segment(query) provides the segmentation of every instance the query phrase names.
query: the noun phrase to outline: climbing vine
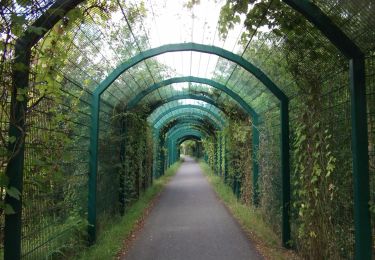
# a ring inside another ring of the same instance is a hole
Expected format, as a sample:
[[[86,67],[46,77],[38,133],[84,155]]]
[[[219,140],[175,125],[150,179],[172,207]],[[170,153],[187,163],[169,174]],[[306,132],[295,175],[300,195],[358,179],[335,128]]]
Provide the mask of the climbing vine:
[[[145,108],[139,108],[128,112],[124,112],[114,115],[120,130],[120,141],[122,144],[120,154],[122,154],[121,162],[119,166],[119,176],[121,180],[120,195],[122,198],[123,207],[126,207],[134,201],[138,199],[143,192],[150,186],[152,182],[153,153],[152,146],[153,148],[152,133],[150,127],[146,119],[147,114]]]
[[[25,142],[25,165],[23,173],[23,228],[22,233],[23,241],[22,256],[35,258],[65,256],[86,245],[87,214],[88,144],[90,117],[88,116],[91,97],[91,90],[96,84],[94,79],[86,74],[76,65],[72,63],[72,59],[83,67],[89,65],[91,61],[82,57],[86,54],[76,52],[77,46],[84,43],[74,41],[78,36],[78,31],[87,31],[93,23],[107,25],[109,12],[115,12],[119,5],[114,1],[89,0],[75,8],[64,16],[51,30],[47,31],[43,28],[30,26],[50,5],[52,1],[3,1],[0,6],[1,76],[0,117],[1,121],[0,142],[0,224],[1,228],[0,237],[3,238],[4,214],[14,214],[14,209],[3,201],[6,194],[17,199],[22,199],[19,190],[8,185],[9,181],[5,173],[8,162],[19,152],[7,150],[8,143]],[[29,85],[23,90],[17,92],[17,101],[27,101],[25,132],[20,140],[8,136],[9,124],[13,124],[10,109],[10,96],[13,84],[11,75],[16,70],[25,70],[23,64],[14,64],[14,44],[18,38],[23,36],[27,27],[30,32],[38,34],[45,33],[44,37],[32,48]],[[118,189],[113,183],[117,172],[110,167],[99,162],[99,176],[102,177],[102,169],[109,170],[107,177],[115,175],[114,179],[104,178],[98,187],[99,191],[110,182],[117,191],[112,193],[118,202]],[[130,20],[135,23],[144,10],[133,7],[129,12]],[[104,135],[100,133],[100,138],[105,137],[108,145],[117,143],[106,136],[112,129]],[[107,162],[115,162],[113,154]],[[129,30],[122,30],[122,34],[129,34]],[[103,138],[98,146],[103,149]],[[105,106],[106,114],[112,114]],[[98,152],[105,154],[102,149]]]
[[[231,186],[233,190],[239,198],[247,204],[251,204],[253,195],[252,184],[252,162],[251,158],[252,150],[252,137],[251,122],[248,117],[244,112],[238,108],[228,104],[223,108],[228,116],[228,124],[222,131],[218,131],[215,137],[213,136],[207,138],[202,142],[207,156],[207,161],[215,170],[216,174],[221,174],[226,183]]]

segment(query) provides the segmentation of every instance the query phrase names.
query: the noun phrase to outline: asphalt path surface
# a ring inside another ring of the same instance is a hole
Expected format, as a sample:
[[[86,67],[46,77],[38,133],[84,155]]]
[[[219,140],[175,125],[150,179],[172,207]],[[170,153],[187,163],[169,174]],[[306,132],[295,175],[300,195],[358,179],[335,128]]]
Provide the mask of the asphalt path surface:
[[[148,260],[187,259],[192,260],[197,259],[213,259],[217,260],[224,259],[263,259],[228,211],[218,199],[210,185],[204,176],[198,164],[191,159],[187,158],[171,181],[167,185],[160,198],[148,216],[142,229],[124,259],[131,260]]]

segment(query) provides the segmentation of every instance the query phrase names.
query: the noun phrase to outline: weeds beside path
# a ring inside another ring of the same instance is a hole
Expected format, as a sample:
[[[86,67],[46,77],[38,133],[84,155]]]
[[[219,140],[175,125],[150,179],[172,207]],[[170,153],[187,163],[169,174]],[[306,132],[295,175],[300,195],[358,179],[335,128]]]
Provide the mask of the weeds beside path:
[[[240,202],[233,193],[230,187],[223,182],[222,178],[216,175],[214,175],[210,167],[205,162],[200,162],[200,165],[205,175],[213,187],[218,197],[237,220],[248,235],[251,241],[253,241],[258,251],[267,259],[277,259],[294,260],[300,259],[293,251],[284,249],[280,245],[280,239],[265,222],[262,217],[260,212],[256,209],[248,206]]]

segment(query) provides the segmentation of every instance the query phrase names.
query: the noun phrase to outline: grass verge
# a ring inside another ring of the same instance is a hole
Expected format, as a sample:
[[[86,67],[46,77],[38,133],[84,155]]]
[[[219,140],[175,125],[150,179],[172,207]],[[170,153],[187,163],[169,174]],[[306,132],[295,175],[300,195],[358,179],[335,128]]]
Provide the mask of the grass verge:
[[[261,214],[257,209],[248,206],[238,201],[231,188],[223,182],[221,178],[213,173],[212,169],[205,162],[201,161],[200,166],[209,181],[213,187],[218,196],[243,228],[258,250],[266,259],[283,259],[287,260],[292,259],[300,259],[293,251],[284,249],[280,245],[280,239],[266,223],[263,219]]]
[[[147,189],[145,193],[141,195],[140,199],[127,209],[127,211],[123,216],[116,219],[107,225],[106,229],[102,231],[95,245],[82,252],[76,259],[86,260],[101,259],[115,259],[120,250],[123,248],[124,240],[131,235],[133,231],[137,226],[137,222],[152,203],[153,201],[160,193],[171,178],[177,171],[181,164],[179,161],[169,168],[163,176],[158,179],[154,180],[153,185]]]

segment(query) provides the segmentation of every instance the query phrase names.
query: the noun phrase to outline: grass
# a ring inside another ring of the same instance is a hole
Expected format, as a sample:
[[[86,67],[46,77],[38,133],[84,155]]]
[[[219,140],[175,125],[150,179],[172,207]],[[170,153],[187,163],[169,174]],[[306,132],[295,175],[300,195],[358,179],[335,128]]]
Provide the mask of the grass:
[[[118,253],[123,247],[124,240],[129,236],[136,227],[137,220],[141,218],[145,210],[150,206],[152,202],[163,189],[166,184],[177,171],[181,163],[177,162],[169,168],[163,176],[158,179],[154,180],[153,185],[141,196],[139,200],[129,207],[123,217],[118,218],[105,227],[108,227],[102,231],[95,245],[82,252],[76,259],[91,259],[89,260],[98,259],[114,259]]]
[[[213,187],[218,196],[237,220],[253,242],[260,253],[268,259],[299,259],[292,251],[284,249],[280,245],[280,239],[267,224],[263,219],[261,212],[255,208],[247,206],[239,201],[233,193],[231,188],[223,182],[222,178],[214,174],[210,167],[205,162],[201,161],[200,166],[209,181]]]

